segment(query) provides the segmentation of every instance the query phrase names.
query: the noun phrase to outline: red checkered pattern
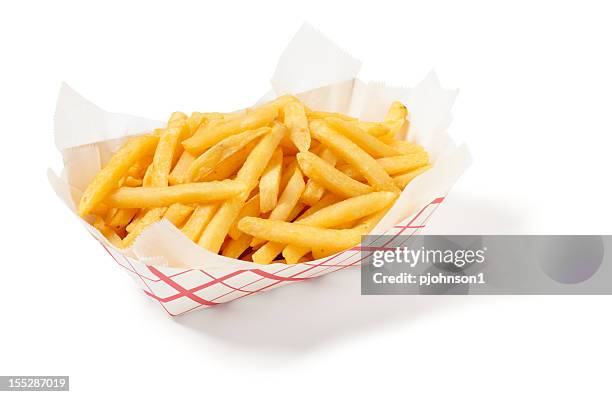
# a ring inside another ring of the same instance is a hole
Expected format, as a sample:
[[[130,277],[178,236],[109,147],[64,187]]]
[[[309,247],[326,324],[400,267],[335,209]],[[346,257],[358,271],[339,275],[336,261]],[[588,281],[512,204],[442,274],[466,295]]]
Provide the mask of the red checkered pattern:
[[[359,265],[361,261],[360,245],[322,260],[294,265],[274,264],[265,266],[266,270],[256,269],[234,270],[233,271],[192,269],[179,269],[145,263],[125,256],[112,247],[102,243],[106,250],[120,266],[127,270],[142,287],[146,295],[157,301],[169,315],[175,316],[201,308],[209,307],[241,298],[263,291],[320,276],[350,267]],[[389,230],[384,234],[396,236],[388,242],[398,239],[406,240],[420,231],[443,199],[440,197],[429,203],[412,218],[401,222]]]

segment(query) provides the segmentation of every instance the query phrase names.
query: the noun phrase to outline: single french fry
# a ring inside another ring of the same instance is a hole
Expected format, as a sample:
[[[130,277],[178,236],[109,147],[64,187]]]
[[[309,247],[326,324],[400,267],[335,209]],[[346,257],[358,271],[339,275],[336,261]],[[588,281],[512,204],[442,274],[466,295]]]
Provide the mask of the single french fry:
[[[349,198],[335,203],[323,208],[308,216],[301,219],[298,223],[303,224],[327,228],[333,227],[362,218],[389,206],[398,198],[398,193],[388,192],[375,192],[360,196]]]
[[[254,110],[262,109],[266,110],[267,109],[271,109],[281,113],[286,105],[291,102],[300,101],[296,97],[292,95],[287,94],[276,98],[262,105]]]
[[[204,182],[176,185],[167,187],[134,187],[136,188],[123,187],[110,194],[105,200],[105,204],[114,208],[145,208],[169,206],[174,203],[189,204],[205,203],[215,201],[227,199],[244,193],[245,189],[245,184],[239,181],[227,180],[222,181]]]
[[[287,126],[291,140],[301,152],[310,150],[311,138],[308,126],[308,120],[304,108],[300,102],[292,101],[285,105],[284,110],[284,124]]]
[[[266,167],[284,134],[287,132],[286,127],[279,123],[275,123],[270,132],[262,138],[247,158],[243,166],[239,171],[237,175],[236,180],[244,182],[247,186],[249,192],[256,186],[258,181]]]
[[[397,186],[402,190],[417,176],[432,168],[432,165],[426,165],[409,172],[393,177],[393,179]]]
[[[181,137],[181,133],[186,127],[186,118],[174,113],[168,123],[168,127],[161,133],[157,147],[151,165],[150,175],[148,176],[150,185],[154,187],[163,187],[168,186],[168,177],[175,161],[176,149]]]
[[[352,229],[350,229],[356,231],[362,235],[368,234],[380,221],[384,216],[390,207],[389,207],[382,210],[367,217],[360,223]],[[328,257],[344,250],[345,249],[314,247],[312,250],[312,254],[314,259],[322,259]]]
[[[277,204],[281,180],[283,153],[281,148],[278,146],[274,153],[260,179],[259,185],[260,211],[266,213],[274,209]]]
[[[346,115],[339,113],[319,111],[307,111],[306,114],[308,119],[311,120],[326,119],[324,118],[333,117],[340,118],[347,121],[351,121],[355,122],[359,121],[356,118]]]
[[[409,123],[407,119],[408,115],[408,111],[405,105],[398,101],[394,101],[391,105],[385,118],[385,123],[390,129],[391,135],[397,139],[405,139],[409,128]]]
[[[239,117],[227,120],[220,123],[210,123],[205,126],[199,128],[195,134],[182,142],[184,149],[195,155],[199,155],[207,149],[229,137],[243,132],[248,130],[252,130],[266,126],[274,120],[278,113],[278,109],[270,106],[265,108],[260,108]]]
[[[174,153],[172,156],[172,160],[170,170],[174,167],[184,151],[184,149],[181,143],[184,140],[190,137],[195,132],[190,127],[190,122],[192,123],[197,122],[198,116],[197,111],[193,119],[180,112],[174,112],[168,123],[167,129],[178,135],[177,141],[174,145]]]
[[[286,187],[279,198],[277,206],[273,209],[268,218],[271,220],[279,220],[286,221],[291,213],[291,212],[298,202],[299,199],[302,194],[305,187],[303,176],[299,168],[297,166]],[[254,238],[250,245],[254,247],[263,243],[264,241],[258,238]]]
[[[171,223],[179,228],[192,213],[195,207],[179,203],[175,203],[170,205],[164,214],[163,218],[168,219]]]
[[[159,137],[152,135],[142,135],[128,140],[124,146],[119,149],[111,158],[106,166],[96,175],[83,194],[80,200],[78,208],[78,213],[82,217],[88,214],[97,204],[101,203],[104,199],[113,189],[117,187],[119,180],[125,175],[132,164],[141,158],[154,153]]]
[[[249,247],[250,243],[253,237],[247,234],[246,234],[242,234],[238,239],[231,239],[228,244],[224,247],[222,251],[222,255],[232,258],[239,258]]]
[[[394,101],[391,105],[385,117],[384,121],[386,122],[390,121],[403,120],[407,118],[408,114],[408,110],[405,105],[398,101]]]
[[[309,179],[306,185],[306,187],[300,199],[303,202],[311,206],[318,202],[322,197],[325,191],[325,188],[314,180],[313,179]],[[320,158],[332,166],[335,166],[337,160],[335,156],[332,151],[325,147],[320,154]]]
[[[368,216],[381,210],[389,207],[397,199],[397,194],[389,192],[375,192],[364,195],[347,199],[328,206],[312,214],[297,221],[297,223],[327,228],[334,227]],[[309,252],[311,248],[306,246],[290,245],[281,249],[288,264],[293,264]]]
[[[218,202],[209,204],[198,205],[193,212],[187,221],[183,226],[181,230],[188,238],[195,242],[197,242],[206,226],[212,218],[219,206]]]
[[[380,164],[373,158],[356,144],[346,137],[330,128],[324,121],[319,120],[315,120],[310,123],[311,135],[328,147],[339,157],[340,157],[357,169],[367,180],[370,185],[376,190],[382,190],[395,192],[399,191],[388,174],[384,170]]]
[[[353,123],[337,118],[330,117],[325,120],[332,128],[346,137],[363,149],[367,153],[376,158],[395,156],[401,154],[398,150],[382,142],[375,137],[365,132]]]
[[[250,198],[244,205],[233,223],[230,228],[228,233],[231,238],[235,240],[239,239],[242,233],[238,228],[237,224],[239,220],[247,216],[259,216],[261,212],[260,209],[260,201],[259,193]]]
[[[151,163],[146,170],[144,175],[143,178],[143,184],[142,186],[148,187],[152,186],[152,177],[153,167]]]
[[[427,152],[423,151],[409,155],[405,155],[381,158],[377,159],[377,161],[389,175],[394,175],[408,172],[424,166],[428,164],[429,160]],[[339,170],[355,180],[363,181],[364,177],[353,167],[347,164],[338,167]]]
[[[241,231],[250,235],[266,240],[287,244],[300,244],[315,247],[345,249],[359,244],[361,236],[358,231],[351,229],[346,230],[328,229],[275,220],[264,219],[252,217],[245,217],[239,222],[238,226]]]
[[[417,152],[421,152],[425,151],[423,147],[419,145],[407,142],[408,141],[400,140],[392,140],[394,141],[389,144],[392,146],[402,153],[402,154],[407,155],[413,154]]]
[[[203,114],[199,112],[192,112],[191,114],[186,121],[186,125],[188,129],[187,135],[188,135],[186,138],[194,134],[202,123],[207,121],[207,119],[204,114]]]
[[[205,229],[198,243],[198,244],[212,252],[218,253],[230,227],[238,215],[251,191],[253,190],[266,167],[280,141],[287,130],[282,124],[275,123],[271,131],[261,139],[247,158],[244,164],[237,174],[236,181],[243,182],[247,187],[241,194],[224,202],[221,206]]]
[[[173,168],[170,174],[168,179],[170,185],[174,185],[184,183],[184,179],[188,169],[193,162],[197,158],[187,151],[183,151],[178,160],[176,164]]]
[[[382,123],[378,122],[369,122],[360,121],[356,122],[351,122],[362,130],[367,133],[373,136],[378,137],[386,135],[390,133],[390,130],[388,126]]]
[[[130,246],[146,227],[160,220],[164,214],[167,208],[163,207],[161,208],[155,208],[148,211],[146,213],[137,223],[123,240],[122,239],[121,246],[125,248]]]
[[[350,178],[317,156],[309,152],[303,152],[296,155],[300,167],[304,173],[310,178],[326,189],[342,197],[352,197],[372,192],[374,190],[369,186]]]
[[[284,163],[283,168],[279,190],[280,192],[284,191],[289,181],[294,173],[296,168],[298,168],[298,163],[296,157],[284,157],[283,162]]]

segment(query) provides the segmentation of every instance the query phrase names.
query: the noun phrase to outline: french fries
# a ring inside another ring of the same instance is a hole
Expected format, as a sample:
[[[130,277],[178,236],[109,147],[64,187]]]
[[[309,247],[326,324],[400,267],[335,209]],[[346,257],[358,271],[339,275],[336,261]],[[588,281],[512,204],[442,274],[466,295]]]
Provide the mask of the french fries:
[[[282,168],[283,152],[281,148],[277,148],[267,166],[261,178],[259,185],[260,208],[261,212],[266,213],[274,209],[277,203],[280,186],[281,182]]]
[[[402,190],[415,178],[431,168],[429,156],[422,146],[396,138],[406,136],[409,125],[407,108],[399,102],[393,102],[383,121],[363,121],[347,115],[310,109],[294,96],[285,95],[259,107],[236,113],[193,112],[189,117],[179,111],[172,114],[165,128],[127,140],[89,184],[79,202],[78,211],[114,245],[120,248],[128,248],[148,226],[163,219],[168,220],[193,242],[208,250],[231,258],[254,261],[261,264],[280,263],[292,264],[325,257],[359,244],[362,235],[370,232],[393,205]]]
[[[331,129],[327,123],[319,120],[316,120],[311,123],[311,131],[314,137],[330,148],[335,154],[354,167],[365,177],[372,187],[376,190],[399,191],[388,174],[384,170],[381,165],[376,162],[376,160],[349,139]]]
[[[284,123],[289,130],[291,140],[301,153],[309,150],[311,142],[311,138],[308,126],[308,121],[304,107],[300,102],[294,101],[285,105],[283,109],[284,113]]]
[[[154,135],[143,135],[129,140],[118,152],[114,154],[107,165],[96,175],[83,194],[78,205],[78,214],[83,217],[88,214],[97,204],[101,203],[105,196],[118,186],[119,180],[125,175],[132,164],[144,157],[153,153],[160,138]]]
[[[347,199],[325,207],[311,214],[296,221],[295,224],[299,224],[320,227],[329,228],[337,226],[362,218],[378,211],[388,206],[397,198],[397,194],[389,192],[376,192]],[[271,263],[274,259],[283,249],[283,244],[276,242],[268,242],[253,254],[253,260],[258,263],[265,264]],[[285,257],[289,264],[289,256],[299,259],[310,251],[309,247],[305,248],[296,246],[288,246]]]
[[[218,253],[223,243],[232,224],[239,213],[252,189],[255,187],[266,166],[283,136],[286,132],[286,128],[282,125],[277,123],[267,135],[263,137],[247,158],[244,164],[237,174],[236,180],[245,184],[246,186],[242,193],[231,199],[224,202],[204,231],[198,243],[201,246],[215,253]]]
[[[352,179],[317,156],[309,152],[305,152],[297,154],[297,159],[301,169],[310,179],[316,182],[328,190],[338,195],[345,197],[351,197],[369,193],[373,191],[372,187]]]
[[[376,158],[393,156],[401,154],[398,150],[382,142],[375,137],[365,132],[358,126],[353,123],[337,118],[330,117],[324,120],[334,129],[347,137],[369,154]]]
[[[245,189],[245,184],[239,181],[225,180],[224,181],[202,182],[178,185],[166,187],[123,187],[116,190],[105,199],[105,204],[114,208],[147,208],[168,206],[174,203],[188,204],[203,203],[227,199],[243,193]]]

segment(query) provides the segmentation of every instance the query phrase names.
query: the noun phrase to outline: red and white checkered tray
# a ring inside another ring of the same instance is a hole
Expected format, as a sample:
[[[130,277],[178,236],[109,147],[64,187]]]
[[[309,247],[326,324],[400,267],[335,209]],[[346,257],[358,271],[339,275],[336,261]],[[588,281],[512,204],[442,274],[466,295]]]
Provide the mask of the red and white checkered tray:
[[[271,289],[325,275],[354,266],[359,266],[361,262],[360,245],[321,260],[293,265],[269,265],[270,271],[265,267],[227,271],[219,270],[187,269],[174,268],[152,264],[126,256],[105,241],[99,240],[106,251],[112,256],[116,263],[127,271],[143,289],[144,293],[159,303],[169,315],[175,316],[201,308],[210,307]],[[405,240],[418,233],[444,198],[435,198],[414,216],[388,230],[384,235],[393,235],[400,239]]]

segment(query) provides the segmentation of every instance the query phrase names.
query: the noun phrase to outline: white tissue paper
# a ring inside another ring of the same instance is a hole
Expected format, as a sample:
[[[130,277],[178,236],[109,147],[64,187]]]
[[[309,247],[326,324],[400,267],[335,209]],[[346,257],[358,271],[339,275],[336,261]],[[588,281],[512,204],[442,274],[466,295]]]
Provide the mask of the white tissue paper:
[[[271,90],[261,98],[260,103],[288,93],[298,96],[307,106],[319,110],[346,113],[364,120],[382,120],[392,101],[399,100],[408,106],[410,121],[409,141],[423,145],[430,155],[434,167],[413,180],[404,190],[396,203],[371,233],[407,236],[418,233],[455,182],[472,161],[465,145],[457,146],[446,132],[451,120],[451,110],[457,91],[443,89],[433,71],[414,88],[393,87],[378,83],[367,83],[356,79],[361,63],[343,51],[319,32],[305,23],[282,53],[271,81]],[[193,243],[168,221],[162,220],[145,229],[130,248],[122,250],[112,246],[101,233],[86,222],[81,220],[85,226],[120,266],[127,270],[150,297],[157,301],[168,314],[174,316],[200,308],[212,306],[273,288],[337,271],[360,263],[359,246],[327,258],[294,265],[277,264],[263,265],[233,259],[214,254]],[[127,137],[150,132],[166,124],[133,116],[104,111],[78,94],[67,85],[63,83],[57,103],[55,121],[55,142],[64,159],[64,169],[60,177],[49,169],[49,180],[56,193],[76,215],[76,203],[89,182]]]

